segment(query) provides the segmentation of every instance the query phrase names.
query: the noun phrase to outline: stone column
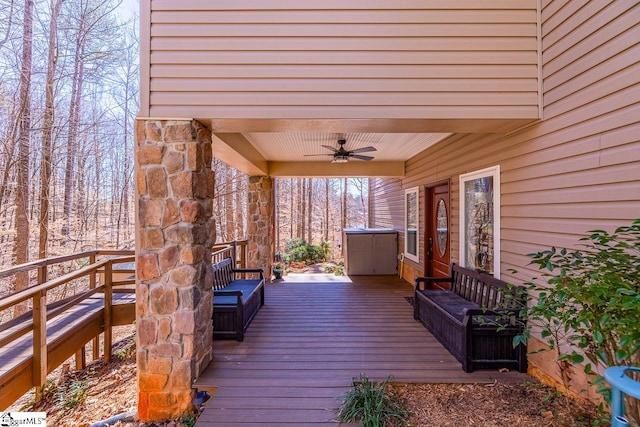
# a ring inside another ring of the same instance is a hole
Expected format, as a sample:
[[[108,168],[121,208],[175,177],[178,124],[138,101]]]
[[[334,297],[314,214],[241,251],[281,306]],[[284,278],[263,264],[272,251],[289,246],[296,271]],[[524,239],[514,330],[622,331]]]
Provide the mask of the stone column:
[[[215,226],[212,216],[212,205],[214,178],[211,168],[212,157],[210,132],[197,122],[148,120],[136,122],[136,184],[138,197],[136,297],[138,389],[138,416],[143,421],[159,421],[179,416],[192,407],[192,383],[212,359],[212,280],[209,267],[211,262],[210,249],[215,240]]]
[[[273,179],[265,176],[249,176],[248,193],[248,244],[247,263],[249,268],[263,268],[265,272],[265,277],[269,278],[271,274],[271,267],[274,248],[274,214]]]

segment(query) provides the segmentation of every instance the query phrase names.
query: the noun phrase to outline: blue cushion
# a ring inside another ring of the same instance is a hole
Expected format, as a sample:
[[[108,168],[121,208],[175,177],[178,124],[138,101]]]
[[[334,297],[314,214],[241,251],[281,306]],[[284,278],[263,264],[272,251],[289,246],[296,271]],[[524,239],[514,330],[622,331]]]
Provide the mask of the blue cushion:
[[[478,309],[482,308],[479,305],[464,298],[451,291],[443,290],[423,290],[422,293],[447,312],[459,321],[462,322],[464,316],[463,312],[464,308]]]
[[[259,284],[260,284],[260,280],[250,279],[236,279],[227,285],[222,291],[242,291],[242,302],[245,303],[257,289]],[[236,296],[228,296],[214,296],[214,304],[219,305],[236,305]]]

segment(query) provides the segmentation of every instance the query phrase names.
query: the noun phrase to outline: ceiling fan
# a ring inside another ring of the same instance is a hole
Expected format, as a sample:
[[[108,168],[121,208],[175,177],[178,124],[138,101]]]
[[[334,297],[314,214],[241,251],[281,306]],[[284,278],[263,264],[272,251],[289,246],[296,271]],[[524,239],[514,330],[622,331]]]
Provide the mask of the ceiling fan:
[[[322,154],[310,154],[304,156],[333,156],[331,163],[347,163],[351,157],[352,158],[367,161],[374,159],[374,157],[357,154],[358,153],[370,152],[377,151],[376,147],[370,146],[356,149],[352,150],[347,150],[343,147],[346,143],[345,139],[338,140],[339,148],[337,149],[331,146],[325,145],[321,146],[332,151],[332,153]]]

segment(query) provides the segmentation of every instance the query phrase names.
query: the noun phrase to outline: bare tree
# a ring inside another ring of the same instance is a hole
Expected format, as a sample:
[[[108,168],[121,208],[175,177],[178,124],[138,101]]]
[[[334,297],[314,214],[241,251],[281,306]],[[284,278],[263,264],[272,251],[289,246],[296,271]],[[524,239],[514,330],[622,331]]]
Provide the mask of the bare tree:
[[[29,206],[28,184],[29,172],[29,159],[31,128],[31,86],[33,39],[33,20],[34,0],[25,0],[21,70],[20,79],[20,89],[19,94],[20,102],[18,144],[19,148],[17,183],[15,200],[16,204],[16,218],[15,222],[16,234],[14,249],[16,263],[20,264],[28,261],[29,255],[29,220],[28,216]],[[16,276],[15,290],[20,290],[28,287],[28,273],[21,273]],[[16,306],[14,315],[18,316],[26,311],[27,307],[23,304]]]
[[[52,146],[53,128],[55,121],[54,87],[56,70],[58,59],[58,55],[57,40],[58,36],[57,25],[63,0],[51,0],[51,9],[47,63],[45,98],[45,106],[41,147],[42,151],[40,183],[40,202],[39,225],[39,243],[38,254],[39,258],[46,258],[47,254],[48,236],[50,191]]]

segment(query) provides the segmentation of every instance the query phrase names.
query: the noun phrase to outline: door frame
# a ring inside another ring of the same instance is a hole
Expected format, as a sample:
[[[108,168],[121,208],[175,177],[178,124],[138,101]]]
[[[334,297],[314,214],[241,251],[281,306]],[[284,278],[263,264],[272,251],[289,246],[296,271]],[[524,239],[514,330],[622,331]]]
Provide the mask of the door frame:
[[[429,261],[428,254],[428,245],[429,233],[431,229],[429,222],[432,206],[431,193],[429,190],[436,187],[441,186],[446,184],[448,187],[449,198],[448,203],[449,208],[448,217],[449,226],[447,231],[448,233],[448,240],[449,244],[447,249],[449,252],[449,264],[451,264],[451,257],[452,253],[451,248],[451,203],[452,199],[451,188],[451,178],[447,178],[442,180],[437,181],[424,185],[425,202],[424,219],[423,217],[424,234],[423,257],[424,261],[423,270],[423,275],[428,276]],[[430,236],[434,238],[436,236]]]

